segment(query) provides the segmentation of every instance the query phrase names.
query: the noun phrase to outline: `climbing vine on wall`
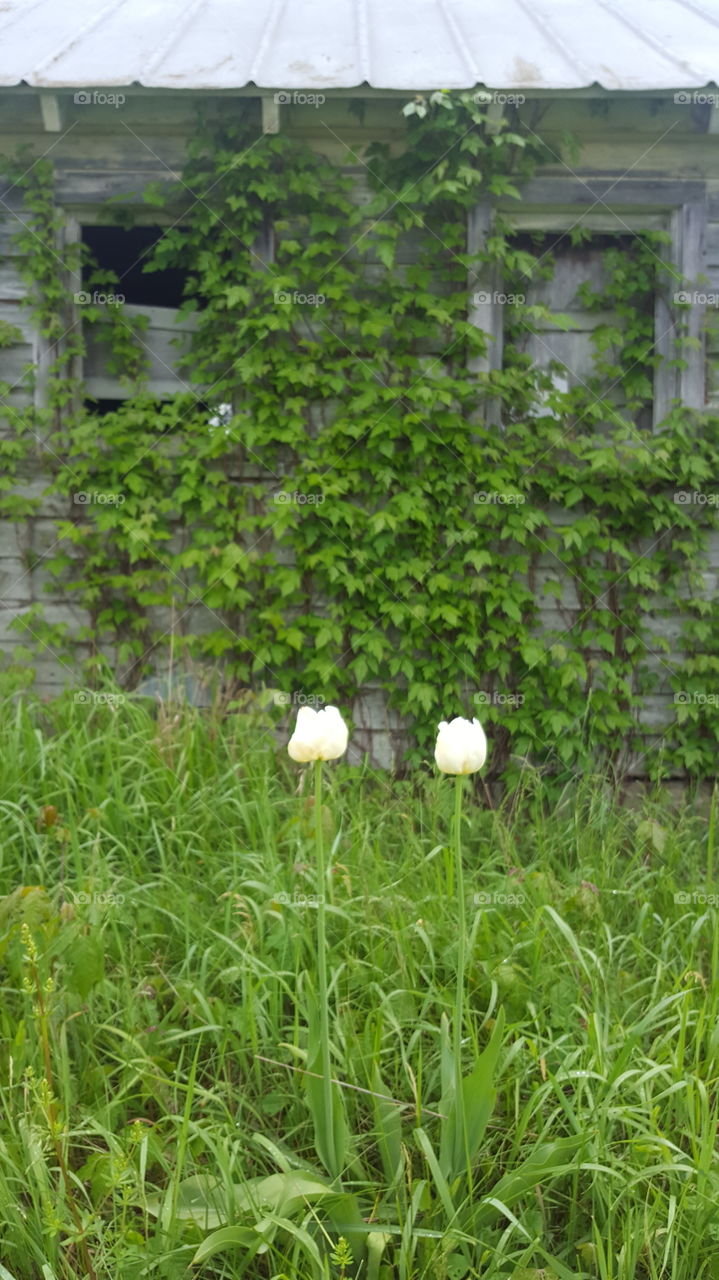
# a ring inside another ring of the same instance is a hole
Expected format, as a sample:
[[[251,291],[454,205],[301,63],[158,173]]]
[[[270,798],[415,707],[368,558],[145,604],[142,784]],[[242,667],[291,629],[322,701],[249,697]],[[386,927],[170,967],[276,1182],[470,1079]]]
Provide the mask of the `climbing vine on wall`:
[[[347,706],[360,687],[378,685],[411,728],[410,760],[425,757],[438,717],[464,712],[493,724],[493,768],[511,773],[527,758],[563,771],[588,767],[599,751],[620,766],[645,749],[637,724],[639,709],[654,686],[689,691],[666,738],[674,766],[713,773],[717,739],[716,718],[690,692],[708,687],[719,668],[712,646],[716,609],[704,591],[700,560],[715,508],[675,502],[676,491],[706,491],[717,471],[718,421],[676,409],[654,436],[640,424],[656,359],[647,303],[663,270],[661,236],[637,236],[630,254],[608,255],[608,286],[583,302],[619,317],[595,331],[596,376],[564,391],[511,345],[512,335],[548,319],[546,307],[517,304],[506,309],[507,354],[501,370],[469,374],[486,350],[486,338],[468,319],[467,296],[491,271],[515,297],[549,265],[517,246],[505,215],[479,251],[467,251],[467,212],[481,198],[509,206],[544,155],[535,135],[511,112],[498,124],[471,96],[440,93],[410,104],[404,152],[377,145],[337,166],[284,134],[260,136],[252,116],[197,135],[180,185],[153,186],[145,196],[170,222],[148,268],[183,268],[197,332],[181,367],[198,389],[159,403],[146,393],[141,356],[121,313],[98,317],[134,392],[121,410],[101,417],[82,407],[66,361],[82,349],[60,343],[44,425],[55,492],[95,491],[122,498],[77,511],[58,527],[65,543],[50,567],[91,612],[93,641],[114,649],[114,668],[130,685],[158,661],[172,631],[173,653],[221,662],[242,683],[317,693]],[[37,313],[50,336],[61,333],[66,298],[50,255],[26,255]],[[36,207],[33,233],[49,245],[56,231],[50,166],[42,161],[23,188]],[[669,644],[662,621],[679,617],[684,632]]]

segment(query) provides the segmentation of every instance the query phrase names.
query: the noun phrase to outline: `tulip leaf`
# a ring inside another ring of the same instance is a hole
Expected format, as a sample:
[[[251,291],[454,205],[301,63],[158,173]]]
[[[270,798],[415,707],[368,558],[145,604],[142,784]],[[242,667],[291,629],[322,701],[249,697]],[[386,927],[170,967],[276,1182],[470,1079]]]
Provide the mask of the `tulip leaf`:
[[[462,1078],[462,1086],[466,1132],[466,1143],[462,1134],[455,1099],[453,1085],[443,1099],[440,1109],[447,1117],[442,1126],[439,1166],[444,1177],[451,1181],[467,1168],[467,1160],[472,1161],[477,1154],[496,1100],[496,1092],[493,1081],[502,1041],[504,1026],[504,1015],[502,1009],[496,1020],[489,1042],[477,1060],[472,1072]]]
[[[180,1220],[191,1220],[205,1228],[219,1226],[240,1215],[254,1216],[269,1209],[289,1217],[309,1203],[336,1197],[336,1193],[321,1177],[302,1171],[293,1171],[249,1178],[245,1182],[228,1186],[212,1175],[195,1175],[179,1182],[173,1216]],[[160,1216],[165,1202],[165,1195],[154,1195],[147,1198],[147,1209],[154,1216]]]
[[[313,1047],[308,1054],[304,1079],[305,1091],[314,1126],[315,1148],[320,1160],[331,1177],[338,1178],[346,1166],[348,1149],[348,1130],[343,1099],[340,1088],[334,1083],[331,1087],[332,1125],[327,1122],[322,1074],[322,1058],[319,1023],[315,1017],[310,1017],[310,1042]]]
[[[192,1220],[199,1226],[206,1229],[219,1226],[227,1222],[232,1213],[228,1208],[225,1190],[219,1179],[213,1176],[200,1174],[187,1178],[180,1182],[177,1188],[174,1210],[174,1217],[179,1220]],[[147,1196],[146,1201],[147,1211],[154,1216],[159,1217],[166,1202],[166,1194]]]
[[[372,1230],[367,1237],[367,1267],[366,1280],[379,1280],[382,1255],[391,1238],[390,1234],[384,1231]]]
[[[234,1248],[242,1248],[250,1251],[250,1258],[267,1251],[269,1244],[257,1231],[249,1227],[239,1226],[231,1226],[215,1231],[202,1242],[192,1259],[192,1265],[198,1265],[218,1253]]]
[[[402,1124],[400,1107],[386,1100],[389,1092],[376,1063],[372,1074],[373,1108],[378,1150],[387,1186],[392,1187],[401,1173],[403,1167],[402,1154]]]

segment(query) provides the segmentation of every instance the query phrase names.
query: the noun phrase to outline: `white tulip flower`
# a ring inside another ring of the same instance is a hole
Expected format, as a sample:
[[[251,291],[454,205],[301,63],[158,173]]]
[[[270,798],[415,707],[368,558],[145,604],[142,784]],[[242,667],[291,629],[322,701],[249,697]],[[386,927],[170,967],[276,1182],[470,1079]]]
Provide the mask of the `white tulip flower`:
[[[476,718],[471,721],[462,717],[456,717],[450,722],[440,722],[435,748],[435,761],[441,771],[449,774],[460,775],[470,774],[482,768],[487,757],[487,740],[481,725]]]
[[[345,753],[348,743],[348,729],[338,709],[332,705],[317,711],[308,706],[302,706],[298,712],[295,729],[288,744],[288,753],[293,760],[300,763],[336,759]]]

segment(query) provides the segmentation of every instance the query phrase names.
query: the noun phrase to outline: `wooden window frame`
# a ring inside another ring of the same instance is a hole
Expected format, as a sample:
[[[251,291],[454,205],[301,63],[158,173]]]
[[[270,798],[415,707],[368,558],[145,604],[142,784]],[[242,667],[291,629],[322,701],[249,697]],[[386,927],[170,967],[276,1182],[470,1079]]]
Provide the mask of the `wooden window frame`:
[[[598,233],[635,234],[643,230],[663,229],[669,232],[668,256],[678,269],[680,279],[665,278],[657,292],[654,321],[655,349],[663,358],[654,372],[653,426],[656,431],[675,400],[692,410],[706,407],[706,347],[704,333],[704,305],[695,301],[680,310],[673,298],[677,292],[696,292],[703,268],[707,205],[706,184],[702,181],[671,182],[659,180],[601,179],[588,174],[586,179],[541,177],[530,181],[523,187],[521,204],[513,207],[486,201],[476,204],[468,216],[467,245],[469,253],[480,252],[490,236],[496,210],[515,230],[562,234],[578,224]],[[470,363],[471,373],[484,374],[501,369],[503,354],[503,312],[495,296],[502,291],[498,270],[492,267],[471,273],[469,284],[469,320],[488,335],[487,352]],[[667,363],[676,358],[675,343],[681,328],[696,342],[682,351],[683,369]],[[490,408],[490,418],[496,417],[496,406]]]
[[[87,377],[82,357],[77,357],[72,373],[82,388],[83,396],[88,393],[92,398],[126,400],[134,394],[131,388],[124,384],[116,377]],[[64,229],[63,242],[65,246],[82,242],[82,226],[107,225],[107,219],[95,205],[62,210]],[[171,370],[168,365],[167,378],[157,379],[148,384],[148,391],[163,398],[182,391],[195,393],[184,376]],[[153,318],[158,322],[166,312],[168,318],[177,315],[178,308],[155,307],[151,304],[124,304],[128,318],[138,315],[147,315],[152,323]],[[161,218],[155,210],[138,211],[134,224],[138,226],[165,226],[169,229],[173,224],[172,218]],[[69,289],[71,296],[82,290],[81,270],[74,268],[69,271]],[[82,325],[82,309],[73,302],[74,323],[78,326]],[[188,320],[184,320],[177,324],[177,334],[190,330],[195,326]]]
[[[86,393],[99,399],[128,399],[135,393],[116,378],[86,378],[83,358],[75,357],[71,373],[79,388],[72,408],[77,412]],[[82,241],[82,226],[108,224],[97,204],[78,205],[59,207],[63,225],[62,241],[57,245],[60,257],[65,247]],[[168,366],[167,379],[156,379],[148,384],[148,391],[163,398],[179,392],[188,392],[201,398],[201,388],[191,385],[183,375],[176,373]],[[46,398],[47,367],[51,361],[50,353],[44,350],[42,339],[38,339],[37,359],[36,402],[43,403]],[[274,239],[269,219],[255,243],[254,252],[268,268],[274,257]],[[160,216],[156,210],[137,209],[134,225],[145,226],[173,227],[176,220],[170,216]],[[159,321],[164,313],[177,315],[178,308],[155,307],[151,304],[125,304],[128,316],[142,314]],[[68,292],[71,300],[82,289],[81,271],[74,267],[66,272]],[[196,325],[193,317],[185,317],[176,326],[177,333],[191,332]],[[82,308],[74,302],[70,302],[73,327],[82,325]]]

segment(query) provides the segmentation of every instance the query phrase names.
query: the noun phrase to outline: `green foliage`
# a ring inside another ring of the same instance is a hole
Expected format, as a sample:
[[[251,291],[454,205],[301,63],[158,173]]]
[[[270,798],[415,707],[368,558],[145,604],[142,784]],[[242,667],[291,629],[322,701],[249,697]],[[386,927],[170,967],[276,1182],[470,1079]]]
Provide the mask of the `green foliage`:
[[[481,251],[467,252],[467,212],[481,196],[510,204],[546,153],[512,110],[488,129],[487,108],[469,95],[436,93],[407,105],[407,149],[373,145],[361,158],[370,183],[370,202],[358,202],[348,173],[284,135],[259,135],[250,117],[197,137],[180,184],[152,187],[144,198],[171,220],[147,269],[175,266],[187,272],[187,310],[197,318],[192,350],[179,363],[197,390],[158,404],[143,391],[143,348],[112,308],[86,308],[88,321],[106,325],[108,340],[135,393],[118,412],[101,417],[71,408],[78,389],[61,358],[53,374],[48,461],[57,494],[86,491],[111,497],[74,510],[50,567],[91,614],[94,642],[115,646],[117,673],[132,686],[172,644],[175,656],[223,664],[237,683],[317,692],[347,708],[360,688],[378,685],[412,730],[408,763],[426,758],[439,717],[475,713],[493,726],[492,770],[511,779],[527,758],[561,774],[586,768],[599,752],[619,770],[646,747],[637,720],[646,698],[661,681],[689,694],[668,734],[672,769],[712,774],[719,732],[714,708],[692,696],[712,689],[719,665],[710,643],[718,620],[702,579],[707,534],[716,524],[716,507],[674,502],[675,491],[707,491],[719,456],[719,422],[675,408],[656,436],[645,426],[654,366],[653,298],[668,271],[656,233],[636,237],[630,250],[607,250],[607,289],[584,304],[617,317],[595,330],[596,377],[564,393],[513,349],[511,336],[548,319],[545,306],[507,306],[507,356],[503,370],[473,375],[467,369],[486,350],[486,338],[467,318],[467,293],[494,271],[509,292],[549,273],[552,264],[516,247],[501,215]],[[64,296],[50,251],[26,259],[46,332],[60,334]],[[46,245],[56,225],[48,161],[20,181]],[[679,616],[682,634],[669,646],[669,625]]]
[[[615,1280],[695,1280],[719,1270],[719,1176],[714,1155],[719,1107],[719,916],[713,876],[715,820],[707,831],[704,796],[673,807],[645,795],[623,808],[605,779],[591,776],[556,800],[540,785],[490,811],[468,795],[464,810],[467,971],[463,1055],[472,1179],[457,1143],[450,1096],[455,1073],[447,1019],[453,1008],[459,923],[446,836],[452,816],[452,784],[419,771],[406,783],[339,762],[326,770],[327,798],[339,832],[329,860],[326,950],[333,1071],[351,1135],[340,1190],[323,1168],[303,1077],[316,1039],[304,1011],[318,915],[298,891],[312,886],[312,823],[297,822],[309,795],[295,795],[298,772],[244,712],[159,706],[108,685],[118,702],[2,698],[0,705],[0,757],[3,761],[0,928],[3,999],[0,1005],[0,1260],[14,1280],[42,1277],[173,1280],[187,1271],[228,1280],[415,1280],[592,1277],[596,1259]]]

